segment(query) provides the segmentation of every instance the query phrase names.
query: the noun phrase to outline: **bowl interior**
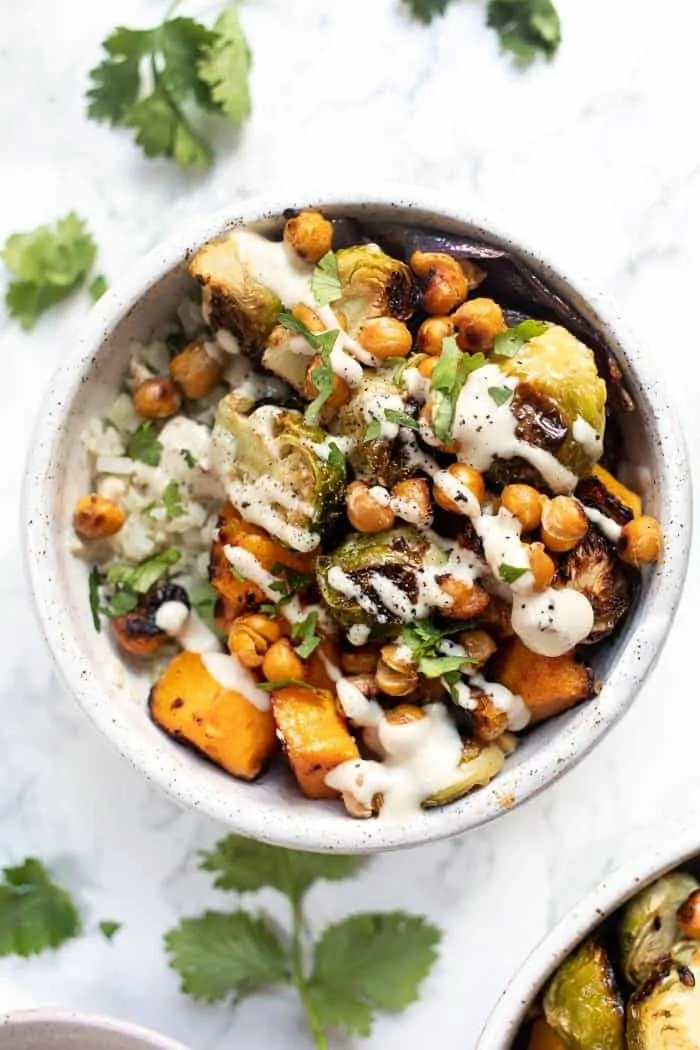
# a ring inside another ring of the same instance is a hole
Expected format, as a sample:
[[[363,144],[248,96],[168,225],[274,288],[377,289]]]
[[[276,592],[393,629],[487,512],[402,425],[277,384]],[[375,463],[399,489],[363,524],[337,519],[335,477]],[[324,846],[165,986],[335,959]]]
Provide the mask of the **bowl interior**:
[[[483,227],[423,209],[393,204],[331,205],[319,202],[326,212],[377,220],[408,221],[481,238],[519,253],[533,270],[572,304],[616,354],[638,408],[627,421],[629,466],[643,486],[646,508],[660,518],[668,541],[664,565],[646,577],[636,606],[612,644],[597,650],[594,667],[606,684],[598,698],[530,732],[494,783],[445,809],[430,812],[405,825],[350,820],[336,803],[310,803],[301,797],[285,771],[277,770],[253,784],[239,782],[163,735],[147,718],[148,677],[122,667],[105,631],[96,635],[89,613],[87,567],[69,553],[72,508],[78,496],[88,490],[87,462],[79,439],[89,418],[102,415],[112,402],[130,354],[130,340],[147,340],[156,328],[173,315],[179,300],[193,285],[186,271],[186,253],[234,221],[219,218],[154,253],[136,270],[123,291],[109,292],[97,309],[77,355],[59,370],[42,412],[26,482],[29,565],[38,609],[48,641],[70,689],[124,756],[170,795],[215,817],[244,834],[285,845],[321,850],[370,851],[429,841],[479,825],[535,793],[582,756],[627,707],[654,660],[669,627],[679,595],[686,564],[689,528],[689,485],[684,451],[663,394],[634,345],[622,347],[608,320],[549,266]],[[237,221],[264,220],[265,228],[280,228],[282,209],[266,213],[252,206]]]

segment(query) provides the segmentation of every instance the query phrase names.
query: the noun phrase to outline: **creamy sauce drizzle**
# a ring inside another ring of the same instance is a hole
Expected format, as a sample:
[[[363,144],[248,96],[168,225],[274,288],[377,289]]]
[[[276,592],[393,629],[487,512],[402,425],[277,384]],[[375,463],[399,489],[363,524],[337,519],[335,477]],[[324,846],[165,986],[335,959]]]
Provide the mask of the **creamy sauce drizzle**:
[[[469,679],[470,685],[480,689],[490,697],[496,707],[508,716],[508,729],[516,732],[524,729],[529,723],[531,719],[531,712],[520,696],[513,693],[503,685],[486,681],[481,674],[476,674]]]
[[[268,694],[259,688],[251,673],[234,656],[219,652],[206,652],[201,655],[202,662],[210,675],[225,689],[237,692],[241,695],[260,711],[267,711],[270,707],[270,698]]]
[[[622,527],[611,518],[594,508],[586,507],[585,504],[583,508],[587,518],[593,525],[597,526],[604,536],[613,544],[617,544],[622,534]]]

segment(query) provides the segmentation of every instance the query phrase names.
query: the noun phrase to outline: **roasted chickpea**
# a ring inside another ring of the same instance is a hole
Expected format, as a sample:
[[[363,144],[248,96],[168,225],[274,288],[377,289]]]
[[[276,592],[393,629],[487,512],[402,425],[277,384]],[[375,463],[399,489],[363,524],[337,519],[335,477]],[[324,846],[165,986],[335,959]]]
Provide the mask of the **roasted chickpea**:
[[[75,530],[82,539],[89,540],[104,539],[117,533],[122,527],[126,519],[126,515],[123,509],[116,503],[110,499],[93,493],[80,498],[77,502],[74,510],[73,521]]]
[[[282,681],[290,679],[304,680],[306,673],[305,664],[295,652],[289,640],[284,637],[272,644],[266,653],[262,665],[262,670],[265,677],[268,681]]]
[[[375,682],[378,689],[385,694],[392,696],[404,696],[412,692],[417,686],[419,680],[416,671],[404,671],[396,670],[388,665],[381,657],[375,672]]]
[[[405,357],[411,350],[413,341],[411,333],[405,323],[393,317],[379,317],[368,320],[362,327],[358,335],[358,341],[364,350],[378,358],[395,357]]]
[[[505,487],[501,494],[501,505],[516,517],[520,522],[524,532],[531,532],[539,527],[542,516],[543,497],[534,487],[524,484],[510,484]]]
[[[309,263],[316,263],[332,249],[333,229],[332,223],[319,212],[309,210],[287,220],[284,230],[284,240],[303,260]]]
[[[462,350],[471,352],[492,350],[496,336],[507,328],[501,307],[493,300],[488,298],[477,298],[466,302],[452,315],[458,345]]]
[[[423,307],[426,312],[432,315],[447,315],[466,299],[469,288],[467,278],[458,261],[446,253],[427,253],[416,251],[411,257],[410,264],[416,276],[424,280]]]
[[[661,528],[658,521],[650,516],[644,515],[634,519],[623,527],[618,547],[621,559],[628,564],[637,567],[641,567],[655,563],[660,559],[663,548],[663,538]]]
[[[146,657],[153,656],[168,639],[167,634],[157,628],[154,619],[145,617],[138,609],[110,620],[110,627],[120,648],[125,652],[133,656]]]
[[[340,658],[340,662],[341,668],[346,675],[374,675],[379,658],[379,654],[376,650],[366,649],[358,649],[356,650],[342,652]]]
[[[346,381],[341,376],[333,375],[331,392],[323,407],[337,408],[349,401],[350,389]],[[304,393],[312,401],[319,392],[313,378],[313,373],[324,364],[321,355],[315,355],[311,360],[307,370],[304,387]]]
[[[417,668],[411,652],[406,646],[391,643],[382,647],[381,652],[381,659],[391,670],[406,674],[415,675]]]
[[[558,553],[572,550],[580,541],[588,530],[588,521],[583,508],[579,501],[572,497],[564,496],[558,496],[543,503],[541,523],[541,536],[547,549]]]
[[[472,712],[474,738],[483,743],[490,743],[502,735],[508,728],[508,714],[497,706],[491,696],[481,690],[472,690],[472,696],[475,706]]]
[[[534,579],[534,590],[538,592],[546,590],[550,585],[554,577],[556,567],[553,560],[545,551],[543,544],[539,543],[532,543],[529,548],[529,552],[530,570]]]
[[[497,650],[496,643],[490,634],[483,630],[476,629],[465,632],[459,635],[457,640],[464,648],[468,657],[473,661],[469,668],[470,672],[480,670]]]
[[[281,629],[276,622],[261,614],[247,614],[236,618],[232,624],[228,636],[228,649],[245,666],[252,669],[263,666],[264,657],[271,645],[275,643],[281,636]]]
[[[439,358],[437,357],[427,357],[420,362],[417,370],[422,377],[426,379],[431,379],[436,366],[437,366]]]
[[[136,389],[133,394],[133,405],[137,413],[145,418],[154,419],[166,418],[175,414],[179,411],[182,401],[181,393],[176,385],[170,378],[162,377],[154,377],[143,381]]]
[[[373,807],[362,802],[349,792],[342,792],[342,800],[348,815],[356,819],[367,819],[372,817],[374,812]]]
[[[677,919],[679,927],[685,937],[695,940],[700,940],[700,890],[695,889],[686,900],[677,910]]]
[[[219,362],[210,355],[202,341],[196,341],[189,344],[177,355],[173,358],[170,364],[170,376],[179,386],[187,398],[196,399],[204,397],[210,393],[219,381],[223,370]]]
[[[391,489],[392,501],[392,508],[397,516],[414,525],[425,526],[432,521],[432,511],[429,487],[426,480],[414,478],[399,482]]]
[[[352,482],[346,490],[346,510],[349,521],[354,528],[363,533],[372,533],[379,532],[392,527],[394,523],[395,517],[393,510],[388,506],[384,506],[371,495],[368,486],[360,482]]]
[[[488,606],[490,600],[489,596],[479,584],[471,584],[464,580],[449,576],[444,580],[440,581],[442,589],[449,595],[452,600],[449,610],[449,616],[458,619],[468,619],[479,616]]]
[[[315,333],[319,333],[325,330],[323,323],[312,308],[303,303],[299,303],[292,308],[292,314],[300,321],[311,331]]]
[[[446,472],[439,472],[435,477],[433,485],[433,497],[440,507],[452,513],[464,514],[467,501],[467,497],[463,495],[461,490],[467,489],[481,504],[485,497],[485,483],[482,475],[468,464],[457,463],[451,465]],[[448,483],[447,477],[441,478],[444,473],[454,479],[454,483]],[[452,493],[453,484],[455,489]]]
[[[439,357],[442,352],[444,339],[454,335],[455,327],[451,318],[447,316],[433,316],[427,318],[419,327],[416,338],[416,352],[424,353],[434,357]]]
[[[425,712],[420,707],[409,704],[400,704],[386,712],[385,717],[386,721],[392,725],[406,725],[416,721],[422,720],[425,716]]]

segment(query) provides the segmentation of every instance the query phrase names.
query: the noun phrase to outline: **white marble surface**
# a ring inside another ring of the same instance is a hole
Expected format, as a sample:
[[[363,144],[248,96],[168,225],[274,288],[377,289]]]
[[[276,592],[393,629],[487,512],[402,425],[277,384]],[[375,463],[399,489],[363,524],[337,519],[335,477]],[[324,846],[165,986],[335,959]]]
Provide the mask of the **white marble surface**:
[[[254,117],[239,138],[222,142],[215,168],[206,176],[184,175],[164,163],[144,161],[125,135],[85,121],[82,94],[101,39],[115,23],[146,24],[160,17],[165,0],[5,2],[0,19],[0,238],[74,209],[88,218],[101,244],[100,265],[113,281],[145,250],[193,213],[286,184],[341,178],[371,192],[375,179],[422,183],[489,207],[501,223],[515,215],[545,249],[604,288],[664,358],[691,449],[700,448],[697,285],[700,268],[700,149],[695,110],[699,81],[693,7],[685,0],[668,0],[661,6],[636,0],[559,0],[566,38],[556,62],[521,75],[500,58],[477,3],[455,3],[445,19],[428,28],[409,22],[394,0],[249,0],[243,15],[254,51]],[[35,626],[21,566],[18,509],[24,457],[42,390],[87,307],[80,295],[26,336],[0,315],[2,378],[0,385],[0,653],[2,760],[0,767],[0,863],[40,855],[75,889],[90,923],[113,916],[125,926],[111,946],[97,933],[35,961],[0,960],[0,1007],[54,1002],[128,1017],[175,1035],[199,1050],[265,1045],[268,1050],[308,1046],[295,1003],[287,996],[250,1001],[237,1009],[196,1006],[181,997],[160,949],[160,934],[181,915],[198,911],[217,899],[193,863],[192,851],[213,841],[221,829],[157,796],[109,749],[59,687]],[[696,681],[698,576],[692,572],[677,624],[655,673],[628,717],[582,765],[542,797],[469,837],[372,861],[356,884],[315,890],[311,902],[317,923],[356,907],[424,909],[445,928],[444,951],[419,1004],[403,1017],[382,1019],[366,1046],[415,1050],[430,1043],[469,1050],[492,1003],[518,962],[566,908],[643,839],[663,834],[663,815],[690,809],[696,790],[700,717]],[[216,6],[189,0],[187,11],[209,15]]]

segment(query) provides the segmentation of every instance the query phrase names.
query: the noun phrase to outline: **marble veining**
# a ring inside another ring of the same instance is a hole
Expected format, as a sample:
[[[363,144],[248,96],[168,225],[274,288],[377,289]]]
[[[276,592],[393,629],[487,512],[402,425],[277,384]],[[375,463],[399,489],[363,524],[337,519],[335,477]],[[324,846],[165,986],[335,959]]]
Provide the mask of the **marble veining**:
[[[430,29],[411,22],[394,1],[255,0],[242,13],[254,51],[254,117],[241,134],[221,134],[215,168],[204,176],[183,174],[163,162],[146,162],[124,134],[85,121],[82,100],[86,71],[97,60],[100,40],[114,24],[147,25],[162,16],[161,0],[126,0],[118,5],[27,0],[0,13],[0,88],[10,103],[0,111],[0,238],[74,209],[88,219],[101,246],[100,267],[113,281],[140,255],[186,218],[258,192],[317,185],[320,172],[369,190],[374,179],[427,185],[518,225],[548,255],[612,296],[617,308],[669,364],[672,390],[692,453],[700,447],[700,369],[694,310],[700,266],[699,143],[690,118],[700,79],[685,0],[667,0],[663,13],[630,0],[558,0],[566,37],[557,61],[522,76],[501,59],[477,3],[457,3]],[[182,812],[154,792],[108,747],[59,686],[35,624],[21,564],[18,511],[24,456],[42,392],[88,305],[80,294],[25,336],[1,314],[0,469],[0,704],[3,746],[0,770],[0,863],[34,854],[48,861],[79,896],[90,934],[60,951],[31,961],[0,959],[0,1007],[58,1004],[116,1014],[159,1028],[199,1050],[265,1045],[270,1050],[300,1050],[308,1044],[295,1003],[285,995],[253,999],[236,1009],[195,1005],[180,996],[161,949],[160,936],[179,916],[226,903],[196,866],[194,852],[214,841],[221,829],[197,814]],[[561,913],[640,843],[658,838],[663,814],[693,808],[700,713],[694,682],[698,582],[692,568],[681,609],[663,657],[630,713],[580,766],[538,799],[468,837],[372,860],[356,883],[314,889],[311,907],[319,925],[357,907],[424,910],[445,929],[444,952],[418,1004],[403,1016],[381,1018],[367,1048],[417,1050],[431,1042],[468,1050],[512,970]],[[123,929],[109,945],[94,928],[102,917],[123,921]],[[217,5],[191,0],[186,11],[207,16]]]

